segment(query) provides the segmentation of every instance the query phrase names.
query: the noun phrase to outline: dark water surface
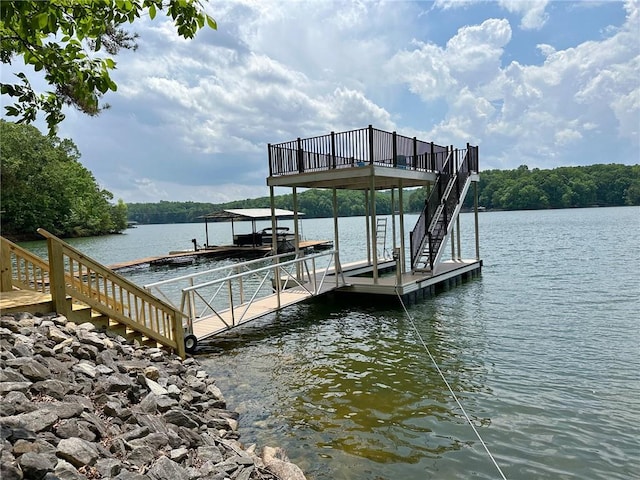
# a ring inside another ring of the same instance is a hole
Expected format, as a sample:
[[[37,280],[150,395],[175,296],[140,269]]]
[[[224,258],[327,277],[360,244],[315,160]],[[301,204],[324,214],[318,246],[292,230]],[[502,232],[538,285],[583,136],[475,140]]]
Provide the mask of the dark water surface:
[[[408,309],[414,324],[508,479],[640,479],[640,211],[639,207],[521,212],[489,212],[480,214],[481,256],[484,261],[483,276]],[[301,466],[310,479],[397,480],[499,478],[499,474],[443,383],[402,309],[394,303],[375,305],[328,299],[284,309],[207,346],[207,353],[199,358],[225,394],[229,407],[240,412],[242,442],[284,447],[291,460]],[[143,226],[110,239],[79,241],[78,248],[106,264],[189,247],[189,239],[203,236],[202,225]],[[340,239],[344,262],[361,258],[365,235],[362,219],[343,219],[341,225],[349,239]],[[128,273],[140,285],[185,272],[180,270],[159,269]],[[473,215],[462,214],[464,256],[473,257]],[[305,220],[308,238],[327,238],[332,220]]]

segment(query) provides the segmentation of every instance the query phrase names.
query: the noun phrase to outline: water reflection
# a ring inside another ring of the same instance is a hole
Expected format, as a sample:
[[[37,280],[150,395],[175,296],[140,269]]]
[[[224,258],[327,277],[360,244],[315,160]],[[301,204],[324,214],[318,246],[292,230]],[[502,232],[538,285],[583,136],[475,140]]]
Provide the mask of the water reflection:
[[[471,431],[427,355],[399,306],[384,309],[359,306],[354,308],[339,301],[330,304],[317,302],[292,308],[226,336],[208,342],[204,347],[206,354],[201,361],[216,378],[221,378],[233,408],[242,412],[243,440],[247,442],[273,443],[276,437],[281,444],[283,435],[290,456],[307,467],[317,479],[339,478],[345,462],[353,469],[353,458],[381,465],[381,473],[385,464],[423,465],[419,470],[424,473],[424,463],[474,443]],[[485,374],[483,365],[465,363],[465,343],[450,337],[440,323],[448,312],[424,306],[412,309],[420,332],[456,392],[487,392],[483,382]],[[476,425],[489,425],[489,418],[475,418]],[[460,426],[461,436],[451,434],[452,426]],[[234,371],[238,365],[242,365],[241,371]],[[446,302],[440,308],[447,310]]]

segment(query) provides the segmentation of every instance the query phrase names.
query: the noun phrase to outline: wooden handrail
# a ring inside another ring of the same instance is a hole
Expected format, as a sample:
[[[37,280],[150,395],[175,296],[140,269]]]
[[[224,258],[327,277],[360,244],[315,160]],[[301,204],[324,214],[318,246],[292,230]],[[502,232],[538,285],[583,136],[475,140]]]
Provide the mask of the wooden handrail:
[[[130,281],[83,254],[44,229],[38,229],[38,233],[47,239],[49,255],[50,289],[56,310],[59,314],[68,315],[66,297],[70,296],[87,304],[93,309],[126,326],[169,348],[174,349],[181,357],[185,358],[184,333],[182,323],[183,314],[180,310],[164,302]]]
[[[11,291],[15,289],[23,289],[36,291],[44,293],[49,293],[49,264],[34,254],[3,237],[0,237],[0,291],[5,292]]]

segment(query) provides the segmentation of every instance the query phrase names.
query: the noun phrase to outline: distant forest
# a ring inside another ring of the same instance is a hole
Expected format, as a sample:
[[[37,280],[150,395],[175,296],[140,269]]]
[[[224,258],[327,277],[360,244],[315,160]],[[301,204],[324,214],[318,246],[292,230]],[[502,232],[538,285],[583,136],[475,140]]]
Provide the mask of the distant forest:
[[[489,170],[480,172],[479,193],[479,205],[489,210],[520,210],[610,206],[640,205],[640,165],[599,164],[590,166],[562,167],[547,170],[529,169],[525,164],[513,170]],[[219,204],[188,202],[128,203],[128,219],[142,224],[179,223],[200,222],[203,215],[221,210],[235,208],[270,208],[269,196]],[[305,214],[305,218],[332,217],[332,191],[311,189],[298,193],[298,209]],[[339,216],[360,216],[365,214],[365,198],[363,192],[339,190],[337,194]],[[426,192],[424,188],[404,192],[405,212],[419,212],[423,208]],[[391,214],[391,192],[379,192],[376,197],[376,212],[380,215]],[[276,208],[293,209],[292,193],[275,197]],[[463,205],[469,209],[473,204],[472,188]]]

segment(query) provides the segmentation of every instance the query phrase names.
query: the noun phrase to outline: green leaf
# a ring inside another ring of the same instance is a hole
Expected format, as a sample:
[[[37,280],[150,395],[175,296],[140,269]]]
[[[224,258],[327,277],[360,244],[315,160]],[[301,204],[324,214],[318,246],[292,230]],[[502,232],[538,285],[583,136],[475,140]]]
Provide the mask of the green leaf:
[[[48,26],[49,19],[48,15],[45,13],[40,13],[34,17],[34,22],[38,29],[43,29]]]
[[[207,23],[209,27],[215,30],[217,30],[217,24],[215,20],[211,17],[208,15],[206,15],[206,17]]]
[[[155,18],[156,14],[156,8],[154,4],[151,4],[149,7],[149,16],[152,21]]]

